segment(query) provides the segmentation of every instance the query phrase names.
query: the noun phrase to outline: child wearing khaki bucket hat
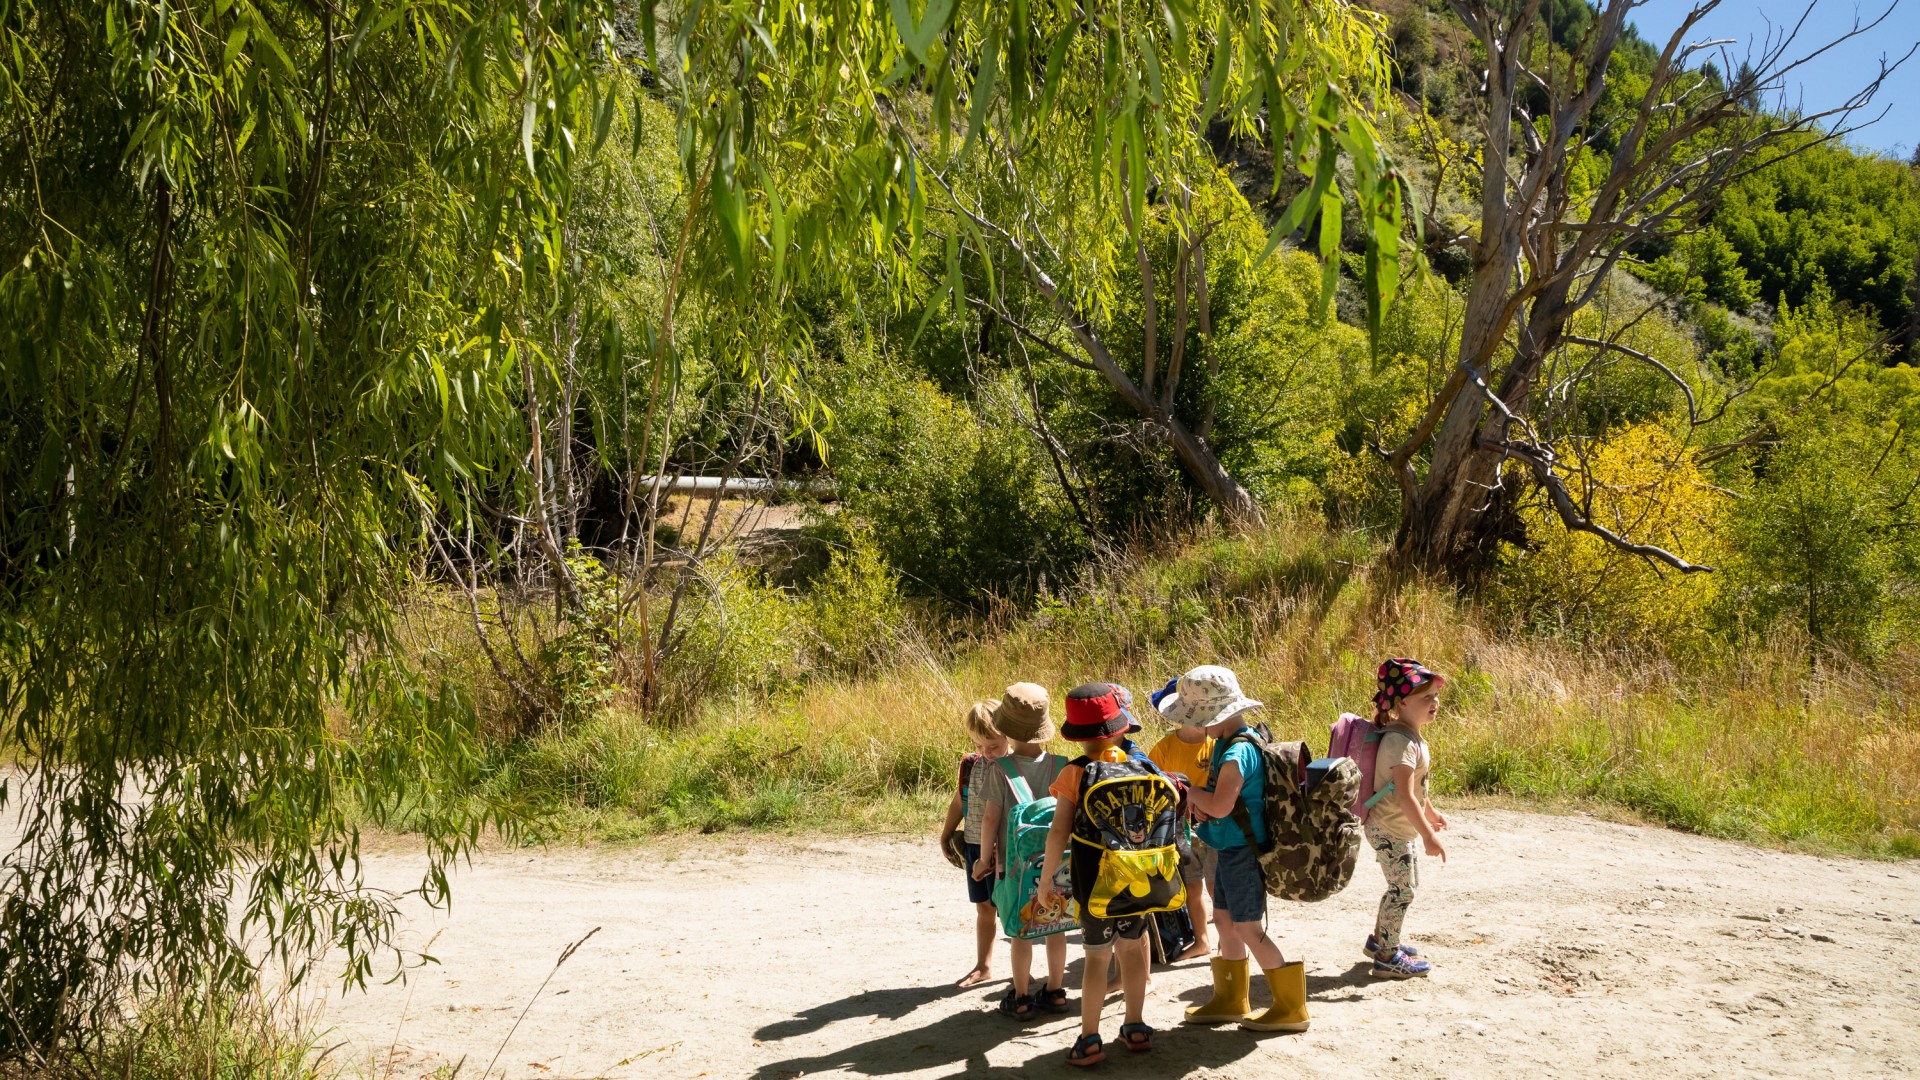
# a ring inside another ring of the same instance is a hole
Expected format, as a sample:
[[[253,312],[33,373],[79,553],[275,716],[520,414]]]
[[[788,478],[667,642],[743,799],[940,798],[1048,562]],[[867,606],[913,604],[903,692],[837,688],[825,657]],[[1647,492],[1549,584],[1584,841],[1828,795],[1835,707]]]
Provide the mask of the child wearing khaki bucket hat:
[[[1012,769],[1025,782],[1030,792],[1046,792],[1068,760],[1045,749],[1055,736],[1046,688],[1024,681],[1007,687],[992,715],[993,727],[1009,741],[1009,751],[997,768],[988,771],[982,788],[986,803],[980,861],[974,873],[976,877],[1005,875],[1005,853],[1000,849],[1004,823],[1017,801],[1005,770]],[[1064,933],[1043,938],[1049,975],[1042,986],[1030,991],[1033,941],[1016,937],[1010,940],[1011,985],[997,1007],[1002,1014],[1025,1021],[1039,1012],[1060,1013],[1068,1012],[1068,996],[1064,984],[1067,950]]]

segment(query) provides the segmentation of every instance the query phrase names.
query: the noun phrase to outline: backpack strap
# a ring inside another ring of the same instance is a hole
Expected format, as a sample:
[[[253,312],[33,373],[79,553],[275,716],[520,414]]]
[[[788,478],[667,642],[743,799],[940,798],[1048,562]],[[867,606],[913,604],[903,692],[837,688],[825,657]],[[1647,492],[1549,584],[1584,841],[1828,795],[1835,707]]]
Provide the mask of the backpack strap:
[[[1264,843],[1259,840],[1246,805],[1245,794],[1245,776],[1242,791],[1235,799],[1231,819],[1242,834],[1248,845],[1263,855],[1271,850],[1273,841],[1271,831]],[[1227,740],[1227,747],[1239,741],[1257,745],[1257,735],[1251,728],[1243,728]],[[1217,769],[1210,767],[1209,786],[1217,782]]]
[[[1030,786],[1013,765],[1009,756],[1000,758],[999,762],[1006,777],[1010,789],[1019,804],[1035,801]]]
[[[1388,795],[1395,791],[1396,784],[1390,780],[1386,786],[1376,793],[1363,804],[1363,808],[1370,811],[1375,805]]]

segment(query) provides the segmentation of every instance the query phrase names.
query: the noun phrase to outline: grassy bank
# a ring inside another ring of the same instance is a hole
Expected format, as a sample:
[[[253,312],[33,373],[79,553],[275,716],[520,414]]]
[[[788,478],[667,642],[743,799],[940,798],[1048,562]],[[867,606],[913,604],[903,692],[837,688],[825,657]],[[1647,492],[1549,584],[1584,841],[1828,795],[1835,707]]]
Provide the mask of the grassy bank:
[[[321,1080],[340,1071],[328,1066],[328,1053],[319,1047],[311,1014],[294,1007],[285,993],[206,994],[204,987],[154,993],[137,1004],[115,1025],[84,1048],[69,1048],[0,1069],[6,1080],[221,1080]]]
[[[1438,794],[1608,804],[1677,828],[1746,841],[1879,856],[1920,856],[1920,735],[1909,666],[1893,659],[1878,668],[1811,664],[1800,642],[1762,642],[1677,664],[1658,651],[1622,644],[1600,647],[1508,628],[1450,590],[1426,585],[1390,586],[1369,566],[1377,551],[1367,539],[1297,526],[1115,556],[1072,588],[1025,611],[967,624],[930,646],[924,633],[906,633],[891,665],[857,678],[813,673],[775,689],[718,696],[675,725],[647,724],[617,700],[593,718],[530,738],[498,741],[489,752],[491,793],[537,815],[536,837],[631,838],[665,830],[763,828],[917,832],[933,829],[965,739],[958,719],[968,703],[1022,678],[1063,691],[1090,678],[1117,680],[1143,693],[1193,664],[1212,661],[1233,665],[1279,735],[1325,746],[1327,726],[1340,710],[1364,708],[1380,657],[1415,654],[1453,677],[1433,740]]]

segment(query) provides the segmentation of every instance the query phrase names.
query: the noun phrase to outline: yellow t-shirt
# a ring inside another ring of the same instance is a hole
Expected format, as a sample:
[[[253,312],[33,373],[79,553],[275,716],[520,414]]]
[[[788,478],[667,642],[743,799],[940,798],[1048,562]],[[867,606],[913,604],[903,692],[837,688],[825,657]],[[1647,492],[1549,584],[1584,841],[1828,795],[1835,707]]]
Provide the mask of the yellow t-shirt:
[[[1214,742],[1210,736],[1198,743],[1188,743],[1179,739],[1177,732],[1170,732],[1161,738],[1148,752],[1148,758],[1165,773],[1181,773],[1186,776],[1192,787],[1206,787]]]

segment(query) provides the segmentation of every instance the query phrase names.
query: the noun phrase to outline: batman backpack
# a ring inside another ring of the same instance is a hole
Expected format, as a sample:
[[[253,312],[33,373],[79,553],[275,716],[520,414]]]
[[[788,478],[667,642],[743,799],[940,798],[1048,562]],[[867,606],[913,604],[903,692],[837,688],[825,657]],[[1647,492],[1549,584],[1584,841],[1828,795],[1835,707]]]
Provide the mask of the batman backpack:
[[[1115,919],[1183,908],[1187,901],[1180,873],[1180,796],[1178,786],[1142,755],[1120,762],[1095,761],[1083,756],[1074,763],[1084,769],[1072,832],[1072,879],[1082,914],[1096,918]]]

